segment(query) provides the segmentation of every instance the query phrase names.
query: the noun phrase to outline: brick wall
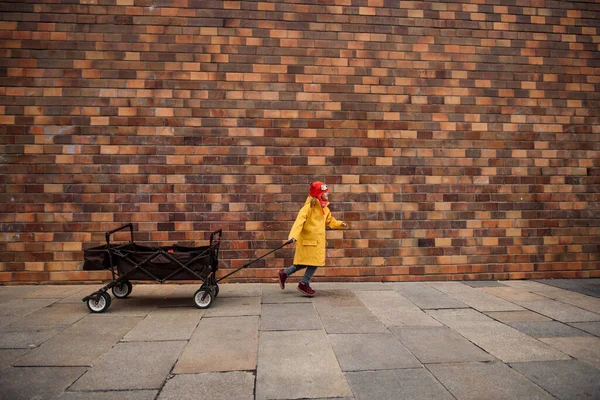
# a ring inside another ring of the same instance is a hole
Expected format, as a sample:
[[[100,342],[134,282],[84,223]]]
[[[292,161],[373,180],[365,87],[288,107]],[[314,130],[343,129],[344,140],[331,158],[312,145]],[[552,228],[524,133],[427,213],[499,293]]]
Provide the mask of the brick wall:
[[[382,0],[209,1],[201,0],[22,0],[0,2],[0,164],[0,282],[81,281],[103,279],[107,274],[82,272],[83,249],[103,242],[104,232],[130,221],[136,224],[138,243],[206,244],[210,230],[224,228],[221,258],[222,271],[241,265],[283,242],[313,180],[322,179],[332,186],[332,215],[350,222],[351,230],[329,232],[328,268],[318,270],[319,279],[365,280],[488,279],[568,277],[600,277],[600,4],[596,2],[499,0],[422,2]],[[277,269],[291,264],[292,248],[235,275],[237,281],[273,281]]]

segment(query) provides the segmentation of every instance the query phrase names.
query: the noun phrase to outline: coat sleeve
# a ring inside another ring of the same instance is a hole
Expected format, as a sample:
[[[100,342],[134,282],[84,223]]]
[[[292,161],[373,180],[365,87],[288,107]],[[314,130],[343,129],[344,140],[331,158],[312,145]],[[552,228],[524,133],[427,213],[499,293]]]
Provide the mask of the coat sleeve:
[[[327,211],[326,220],[326,224],[329,228],[334,229],[344,229],[346,228],[342,225],[343,221],[338,220],[334,218],[329,211]]]
[[[288,236],[290,238],[292,238],[297,239],[302,231],[303,227],[308,215],[308,209],[310,209],[306,206],[303,206],[298,213],[297,217],[294,223]]]

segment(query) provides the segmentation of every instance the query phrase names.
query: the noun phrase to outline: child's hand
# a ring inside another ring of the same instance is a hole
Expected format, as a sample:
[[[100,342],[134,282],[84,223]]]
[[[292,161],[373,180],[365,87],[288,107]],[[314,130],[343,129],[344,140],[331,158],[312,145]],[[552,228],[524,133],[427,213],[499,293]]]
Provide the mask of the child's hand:
[[[345,222],[343,220],[341,224],[343,228],[347,228],[350,226]]]
[[[287,242],[289,243],[293,243],[296,242],[296,239],[292,237],[290,237]]]

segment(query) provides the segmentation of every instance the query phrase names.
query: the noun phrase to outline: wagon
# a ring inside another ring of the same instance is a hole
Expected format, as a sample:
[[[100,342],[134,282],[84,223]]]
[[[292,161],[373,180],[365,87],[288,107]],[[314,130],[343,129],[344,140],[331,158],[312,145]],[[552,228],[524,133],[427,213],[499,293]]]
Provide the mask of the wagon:
[[[185,280],[202,281],[201,287],[194,294],[193,301],[198,308],[207,309],[218,295],[219,289],[218,282],[259,260],[290,243],[291,239],[279,247],[248,263],[219,279],[215,278],[218,267],[218,260],[222,229],[216,230],[210,234],[210,240],[208,246],[193,247],[183,246],[176,244],[168,246],[143,246],[135,243],[133,224],[129,223],[105,233],[106,244],[84,250],[84,261],[83,270],[110,270],[113,280],[100,289],[82,299],[92,313],[102,313],[110,307],[111,297],[107,291],[111,290],[115,298],[124,299],[130,295],[133,287],[131,280],[153,280],[160,283],[170,280]],[[115,244],[110,241],[112,235],[129,227],[130,232],[130,241],[126,243]]]

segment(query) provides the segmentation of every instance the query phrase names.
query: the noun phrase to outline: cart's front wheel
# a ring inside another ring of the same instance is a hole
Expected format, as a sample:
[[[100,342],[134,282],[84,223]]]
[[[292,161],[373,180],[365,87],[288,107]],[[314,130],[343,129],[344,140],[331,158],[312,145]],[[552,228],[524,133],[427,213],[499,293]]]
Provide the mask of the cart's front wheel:
[[[197,307],[201,309],[205,309],[209,307],[211,304],[214,296],[214,292],[213,291],[202,288],[197,291],[196,292],[194,296],[194,301]]]
[[[113,287],[112,290],[113,295],[117,298],[123,299],[124,298],[128,297],[129,295],[132,291],[132,284],[128,281],[124,281],[119,284]]]
[[[101,313],[106,311],[109,307],[111,303],[111,298],[108,293],[104,293],[97,298],[97,301],[92,298],[88,299],[87,304],[89,310],[94,313]]]
[[[218,295],[219,293],[219,288],[218,284],[215,283],[215,285],[213,287],[215,295],[214,294],[215,299]]]

